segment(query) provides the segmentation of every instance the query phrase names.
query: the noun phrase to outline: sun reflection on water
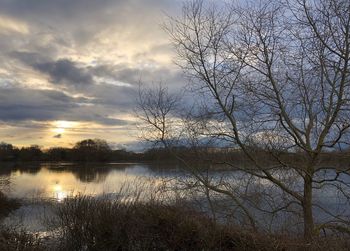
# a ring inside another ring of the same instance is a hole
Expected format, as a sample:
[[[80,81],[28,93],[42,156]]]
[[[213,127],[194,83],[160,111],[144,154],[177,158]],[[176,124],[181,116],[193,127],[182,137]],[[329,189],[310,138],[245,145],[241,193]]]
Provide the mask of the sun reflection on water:
[[[145,166],[134,164],[124,164],[126,165],[115,164],[96,168],[93,166],[89,169],[79,165],[69,166],[64,166],[60,163],[47,164],[43,162],[37,169],[25,169],[11,173],[11,178],[12,188],[10,192],[10,196],[19,198],[38,197],[51,199],[57,202],[62,202],[66,199],[81,194],[92,196],[100,196],[118,194],[122,191],[126,193],[135,193],[136,190],[145,190],[149,188],[144,188],[150,181],[148,177],[153,177],[153,173]],[[158,179],[152,178],[152,187],[158,186]]]
[[[67,199],[67,192],[63,190],[61,185],[57,184],[56,183],[53,187],[54,198],[59,202],[62,202],[66,197]]]

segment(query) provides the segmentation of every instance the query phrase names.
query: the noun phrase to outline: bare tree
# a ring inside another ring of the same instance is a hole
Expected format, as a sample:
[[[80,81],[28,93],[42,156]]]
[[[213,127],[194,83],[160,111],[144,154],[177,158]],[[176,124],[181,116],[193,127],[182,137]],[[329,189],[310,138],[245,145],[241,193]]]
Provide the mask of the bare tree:
[[[171,18],[166,28],[177,51],[178,63],[190,80],[190,86],[193,92],[198,94],[197,99],[204,98],[199,112],[186,118],[186,122],[171,131],[178,133],[182,131],[182,137],[191,135],[180,130],[192,123],[191,130],[195,132],[197,138],[210,137],[219,139],[244,153],[249,164],[248,166],[236,165],[234,160],[225,159],[221,161],[260,181],[266,181],[283,196],[282,202],[274,203],[271,213],[281,210],[297,212],[300,207],[303,221],[305,239],[310,240],[321,229],[345,229],[349,224],[349,219],[345,212],[333,212],[313,197],[316,191],[331,188],[336,189],[345,199],[349,199],[349,166],[335,165],[336,161],[325,163],[323,155],[340,149],[349,143],[350,111],[350,2],[346,0],[298,0],[252,1],[242,5],[235,4],[210,4],[200,1],[191,1],[184,5],[182,17]],[[163,142],[167,131],[166,117],[174,107],[174,102],[163,91],[154,96],[141,96],[139,104],[145,119],[158,133]],[[242,189],[236,189],[233,194],[227,183],[213,184],[212,181],[196,174],[196,178],[209,189],[228,195],[252,217],[246,204],[250,196],[242,196]],[[327,222],[314,223],[314,210],[320,210],[333,217]],[[163,107],[151,105],[149,100],[156,97],[168,105]],[[274,201],[271,193],[262,193],[267,201]],[[267,163],[255,149],[263,149],[263,158],[269,155]],[[162,117],[161,124],[151,116]]]
[[[150,89],[143,88],[143,84],[140,82],[139,89],[139,95],[137,100],[136,115],[143,121],[141,128],[143,138],[157,145],[160,143],[169,148],[173,145],[177,144],[173,141],[179,137],[179,135],[175,135],[173,128],[176,127],[176,119],[180,100],[180,96],[176,94],[170,95],[167,88],[161,83],[152,86],[154,87]]]

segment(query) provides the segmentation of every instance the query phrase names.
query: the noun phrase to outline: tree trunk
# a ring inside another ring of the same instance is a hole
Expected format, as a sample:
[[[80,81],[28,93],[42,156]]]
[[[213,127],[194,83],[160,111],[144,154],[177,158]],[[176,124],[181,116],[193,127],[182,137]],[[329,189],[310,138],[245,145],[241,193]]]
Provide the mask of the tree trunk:
[[[312,204],[312,177],[313,176],[309,175],[304,178],[304,200],[302,206],[303,206],[304,226],[304,236],[305,240],[310,241],[312,241],[313,237],[314,227],[313,215]]]

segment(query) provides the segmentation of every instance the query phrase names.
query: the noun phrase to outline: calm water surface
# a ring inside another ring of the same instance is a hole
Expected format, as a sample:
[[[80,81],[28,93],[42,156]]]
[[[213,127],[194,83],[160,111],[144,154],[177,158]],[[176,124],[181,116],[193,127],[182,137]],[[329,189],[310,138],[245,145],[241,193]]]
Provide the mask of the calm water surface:
[[[49,163],[27,164],[4,164],[0,166],[1,176],[10,177],[11,182],[11,186],[7,193],[10,197],[19,198],[33,198],[38,197],[53,198],[59,201],[68,196],[82,193],[92,195],[99,195],[119,192],[121,188],[137,186],[138,182],[145,181],[151,181],[155,182],[159,179],[166,177],[176,176],[179,172],[175,166],[164,168],[154,165],[135,163],[113,163],[105,164],[97,163],[85,165],[83,164],[61,163]]]
[[[159,166],[150,164],[138,163],[92,163],[88,164],[64,163],[38,163],[34,164],[30,163],[18,164],[0,163],[0,176],[5,177],[9,177],[11,181],[10,189],[6,193],[11,197],[25,199],[47,198],[59,202],[63,201],[66,197],[73,196],[80,193],[96,196],[117,194],[122,189],[128,189],[128,193],[141,188],[147,194],[148,190],[144,189],[152,189],[158,185],[163,184],[164,179],[173,181],[180,177],[186,177],[177,166]],[[44,207],[46,206],[30,203],[32,204],[24,204],[22,207],[9,217],[8,221],[12,223],[17,221],[28,227],[34,231],[45,231],[40,219],[51,210]],[[321,190],[316,190],[314,194],[314,200],[334,214],[349,215],[350,218],[349,200],[345,199],[332,185]],[[244,178],[240,172],[230,171],[213,171],[210,175],[218,180],[225,178],[232,184],[244,181]],[[323,220],[327,220],[329,216],[315,208],[315,213],[316,217]],[[258,179],[254,181],[261,186],[269,187],[270,184]],[[294,189],[298,190],[301,186],[301,182],[297,181],[294,185]],[[290,217],[286,214],[282,214],[280,218],[284,221]],[[265,220],[270,221],[269,217],[265,215],[261,215],[261,221]],[[281,220],[277,219],[275,224],[279,225]],[[279,198],[279,192],[273,195]],[[329,177],[335,176],[330,172]],[[240,187],[244,188],[244,184]]]

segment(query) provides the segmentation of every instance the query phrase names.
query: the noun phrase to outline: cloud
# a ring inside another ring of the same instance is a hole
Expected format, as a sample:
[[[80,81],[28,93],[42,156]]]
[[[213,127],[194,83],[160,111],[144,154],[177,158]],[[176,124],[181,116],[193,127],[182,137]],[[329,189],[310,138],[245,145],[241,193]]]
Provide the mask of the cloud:
[[[123,130],[115,141],[129,137],[124,131],[133,131],[132,120],[137,92],[137,85],[140,80],[146,83],[162,81],[175,90],[183,85],[182,75],[171,62],[172,52],[169,39],[159,26],[163,21],[163,12],[174,13],[181,4],[176,0],[73,0],[0,0],[0,81],[0,123],[23,132],[24,139],[31,129],[36,133],[30,140],[43,133],[50,122],[59,120],[74,121],[102,125],[106,130],[92,130],[83,136],[98,137],[103,134],[113,138],[114,129]],[[11,129],[0,129],[0,136],[17,134]],[[52,133],[48,133],[47,142],[52,139]],[[68,141],[66,134],[63,141]],[[18,142],[22,139],[18,135]]]
[[[9,54],[23,63],[42,73],[47,74],[50,78],[51,82],[55,84],[65,84],[75,86],[80,86],[89,85],[93,83],[93,76],[89,73],[87,69],[83,67],[79,67],[77,62],[74,62],[68,59],[53,60],[41,55],[40,53],[32,52],[14,51]]]
[[[53,138],[61,139],[62,137],[62,135],[60,134],[56,134],[58,135],[54,135]]]
[[[18,51],[9,53],[12,57],[40,72],[49,75],[53,84],[64,84],[73,87],[78,87],[82,88],[95,83],[100,84],[111,84],[128,86],[129,85],[136,85],[141,81],[147,83],[162,81],[169,85],[183,86],[184,82],[180,71],[169,68],[167,66],[149,67],[145,67],[141,68],[126,64],[94,64],[96,65],[85,64],[67,59],[52,60],[38,53]]]
[[[27,120],[46,121],[57,120],[80,121],[90,121],[98,124],[113,125],[127,125],[128,121],[121,119],[109,117],[114,114],[111,108],[107,109],[97,104],[95,105],[91,103],[89,99],[78,97],[72,97],[67,95],[62,92],[47,90],[26,89],[20,88],[0,88],[0,120],[5,121],[23,121]]]
[[[91,75],[86,71],[82,68],[80,68],[73,62],[67,59],[63,59],[53,62],[48,62],[36,64],[35,63],[34,68],[44,73],[48,73],[53,83],[63,83],[75,85],[88,85],[93,83],[93,79]]]
[[[27,34],[29,33],[29,28],[26,23],[16,20],[13,19],[4,15],[0,15],[0,34],[18,33]]]
[[[98,65],[94,67],[90,67],[91,74],[104,78],[110,78],[124,83],[128,83],[132,85],[137,85],[141,82],[148,83],[157,82],[161,81],[170,86],[175,86],[182,87],[184,84],[184,80],[182,74],[180,70],[168,68],[167,66],[149,67],[139,68],[134,66],[122,64],[112,64],[106,65]]]

